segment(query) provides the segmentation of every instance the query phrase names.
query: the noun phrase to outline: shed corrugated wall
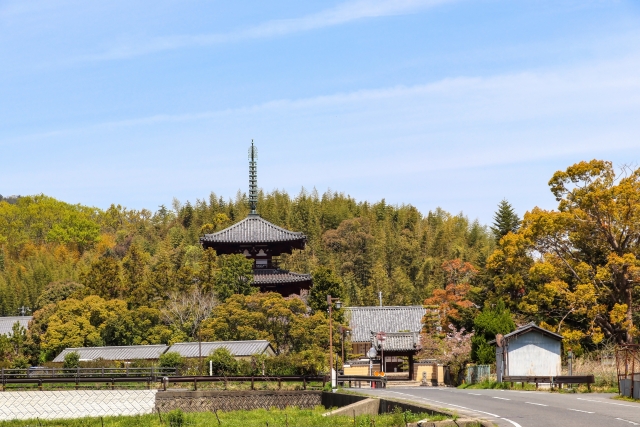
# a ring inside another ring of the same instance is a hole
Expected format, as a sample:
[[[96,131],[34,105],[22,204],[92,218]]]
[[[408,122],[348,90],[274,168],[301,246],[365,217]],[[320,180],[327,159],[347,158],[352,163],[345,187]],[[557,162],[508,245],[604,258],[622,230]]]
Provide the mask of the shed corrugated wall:
[[[535,332],[530,332],[509,340],[507,351],[507,371],[504,375],[513,376],[556,376],[561,375],[561,342],[551,338]]]

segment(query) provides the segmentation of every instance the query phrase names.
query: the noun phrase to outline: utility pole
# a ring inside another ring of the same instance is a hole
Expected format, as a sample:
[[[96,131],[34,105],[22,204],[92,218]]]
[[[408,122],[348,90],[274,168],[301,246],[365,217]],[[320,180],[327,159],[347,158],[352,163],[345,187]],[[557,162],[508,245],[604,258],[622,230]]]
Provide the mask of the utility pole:
[[[327,295],[327,299],[329,320],[329,358],[330,376],[330,380],[332,389],[337,388],[337,372],[334,380],[333,354],[332,333],[332,306],[335,301],[336,309],[340,309],[342,304],[339,298],[332,298],[331,295]]]
[[[380,291],[378,292],[379,300],[379,306],[381,307],[383,306],[382,301],[382,292]]]

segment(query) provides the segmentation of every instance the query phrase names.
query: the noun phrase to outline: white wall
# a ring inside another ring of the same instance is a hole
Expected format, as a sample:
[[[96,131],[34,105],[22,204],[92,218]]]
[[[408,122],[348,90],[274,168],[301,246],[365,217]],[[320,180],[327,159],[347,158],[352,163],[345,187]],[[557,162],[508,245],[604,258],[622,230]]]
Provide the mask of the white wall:
[[[550,338],[534,331],[525,334],[509,340],[508,347],[507,371],[504,375],[513,376],[556,376],[561,375],[561,342]]]
[[[39,418],[43,419],[72,418],[148,414],[153,412],[155,405],[155,398],[156,390],[70,390],[68,391],[23,391],[19,392],[7,391],[0,393],[0,420],[29,419]]]

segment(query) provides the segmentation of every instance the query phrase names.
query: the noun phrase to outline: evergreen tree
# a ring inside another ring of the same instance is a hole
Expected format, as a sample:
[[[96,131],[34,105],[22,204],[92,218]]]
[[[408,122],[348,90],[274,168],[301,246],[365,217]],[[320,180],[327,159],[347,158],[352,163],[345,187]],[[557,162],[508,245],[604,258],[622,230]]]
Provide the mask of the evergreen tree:
[[[325,267],[320,267],[313,273],[313,282],[314,284],[310,292],[308,302],[309,306],[316,312],[325,312],[328,310],[327,299],[327,295],[330,295],[334,298],[341,298],[342,296],[340,281],[332,271]]]
[[[509,232],[515,233],[519,229],[521,221],[517,214],[507,200],[503,199],[499,204],[494,217],[493,227],[490,227],[495,236],[498,241]]]
[[[505,306],[504,302],[500,298],[494,307],[485,306],[484,310],[474,319],[474,335],[472,338],[472,343],[471,356],[473,360],[481,364],[491,364],[495,359],[495,353],[494,346],[487,343],[496,338],[496,334],[507,334],[515,330],[516,326],[513,320],[510,312]]]

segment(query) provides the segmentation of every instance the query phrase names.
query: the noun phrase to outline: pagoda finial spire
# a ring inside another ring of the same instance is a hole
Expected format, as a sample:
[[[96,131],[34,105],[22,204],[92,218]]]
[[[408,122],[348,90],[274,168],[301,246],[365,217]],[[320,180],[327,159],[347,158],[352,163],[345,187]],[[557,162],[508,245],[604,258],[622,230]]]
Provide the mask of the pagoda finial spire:
[[[257,213],[256,207],[257,208],[258,191],[257,184],[257,156],[258,152],[257,149],[254,145],[253,138],[252,141],[251,146],[249,149],[249,202],[252,215]]]

